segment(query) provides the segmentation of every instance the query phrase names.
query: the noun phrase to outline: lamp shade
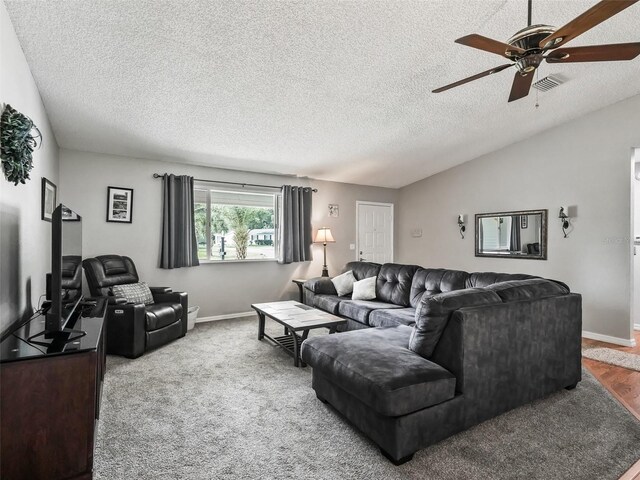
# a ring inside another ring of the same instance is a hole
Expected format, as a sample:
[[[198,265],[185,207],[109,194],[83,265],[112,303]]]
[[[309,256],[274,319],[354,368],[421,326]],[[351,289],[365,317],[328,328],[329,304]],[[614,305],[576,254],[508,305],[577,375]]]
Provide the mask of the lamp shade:
[[[314,242],[317,243],[332,243],[336,241],[334,239],[329,228],[324,227],[319,229],[318,228]]]

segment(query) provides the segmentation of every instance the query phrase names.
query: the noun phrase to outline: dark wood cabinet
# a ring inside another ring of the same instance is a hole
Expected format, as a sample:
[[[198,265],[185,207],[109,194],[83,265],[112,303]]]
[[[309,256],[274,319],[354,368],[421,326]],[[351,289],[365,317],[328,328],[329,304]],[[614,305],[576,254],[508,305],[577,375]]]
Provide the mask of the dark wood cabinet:
[[[0,343],[1,360],[0,367],[0,476],[3,480],[70,479],[92,479],[96,423],[99,415],[102,386],[105,370],[105,346],[104,323],[105,305],[99,305],[84,316],[78,314],[70,323],[72,328],[86,332],[86,336],[71,342],[44,346],[27,343],[27,339],[44,328],[43,317],[37,317]]]

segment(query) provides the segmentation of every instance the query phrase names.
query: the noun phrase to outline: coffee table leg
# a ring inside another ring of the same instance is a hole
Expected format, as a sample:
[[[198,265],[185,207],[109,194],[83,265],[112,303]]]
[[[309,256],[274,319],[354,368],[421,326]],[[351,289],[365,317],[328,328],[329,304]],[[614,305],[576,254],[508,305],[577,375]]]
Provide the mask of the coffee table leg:
[[[304,342],[307,338],[310,330],[304,330],[301,337],[301,341],[300,343]],[[306,363],[301,360],[303,359],[300,359],[300,366],[302,367],[306,367]]]
[[[291,330],[290,329],[290,334],[292,339],[294,352],[294,366],[297,367],[299,366],[299,349],[298,338],[295,332]]]
[[[331,326],[329,330],[329,334],[332,334],[336,333],[337,329],[337,326]]]
[[[300,338],[300,342],[298,341],[298,337],[294,331],[290,330],[290,332],[293,344],[294,354],[294,367],[306,367],[306,363],[303,362],[300,357],[300,346],[303,341],[307,339],[309,332],[308,328],[307,330],[304,330]]]
[[[265,316],[263,313],[259,312],[258,311],[259,323],[258,336],[258,340],[262,340],[264,338],[265,324]]]

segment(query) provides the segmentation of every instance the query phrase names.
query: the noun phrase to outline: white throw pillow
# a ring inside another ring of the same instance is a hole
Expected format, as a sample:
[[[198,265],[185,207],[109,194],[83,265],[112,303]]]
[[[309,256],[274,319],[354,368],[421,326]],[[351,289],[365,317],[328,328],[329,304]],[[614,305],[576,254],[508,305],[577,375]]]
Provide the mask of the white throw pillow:
[[[353,290],[353,285],[356,280],[351,270],[346,272],[331,279],[332,282],[339,296],[344,296],[350,294]]]
[[[353,289],[352,300],[371,300],[376,298],[376,277],[371,277],[358,281],[353,284]]]

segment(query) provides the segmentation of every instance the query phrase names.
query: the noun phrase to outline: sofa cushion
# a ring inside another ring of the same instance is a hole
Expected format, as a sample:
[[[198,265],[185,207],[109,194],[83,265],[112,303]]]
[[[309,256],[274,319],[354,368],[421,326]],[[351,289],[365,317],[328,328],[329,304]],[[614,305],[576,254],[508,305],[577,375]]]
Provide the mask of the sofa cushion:
[[[568,294],[569,290],[556,282],[544,279],[531,279],[527,280],[517,280],[497,283],[486,287],[489,290],[496,292],[503,302],[507,302],[538,299],[561,295]]]
[[[357,281],[367,278],[372,277],[376,277],[380,271],[381,265],[373,262],[354,261],[346,264],[343,271],[347,271],[351,270],[353,272],[354,276]]]
[[[456,290],[466,289],[465,284],[469,276],[468,272],[454,270],[442,269],[426,269],[420,268],[415,273],[412,281],[410,295],[410,306],[417,308],[424,294],[429,296]]]
[[[465,285],[466,288],[482,288],[497,283],[508,281],[541,278],[535,276],[524,274],[514,274],[490,272],[474,272],[469,275]]]
[[[329,313],[336,315],[338,314],[338,306],[342,300],[347,300],[351,297],[339,297],[336,295],[315,295],[313,302],[313,306]]]
[[[157,304],[146,306],[146,331],[153,331],[170,325],[178,320],[182,315],[182,305],[178,303],[157,303]]]
[[[376,277],[370,277],[354,282],[353,286],[352,299],[355,300],[372,300],[376,299]]]
[[[302,359],[337,386],[367,405],[380,414],[387,416],[401,416],[445,401],[454,397],[456,379],[450,372],[407,349],[411,331],[410,327],[401,326],[390,328],[366,329],[309,338],[302,344]]]
[[[322,294],[334,295],[338,294],[332,281],[329,277],[316,277],[306,281],[303,286],[307,289],[316,294]]]
[[[415,309],[410,307],[405,308],[395,309],[382,309],[374,310],[370,313],[368,322],[371,327],[391,327],[401,325],[413,325],[415,322]]]
[[[387,263],[382,266],[376,280],[376,295],[378,299],[385,302],[392,303],[406,307],[410,306],[410,301],[409,299],[413,277],[416,271],[420,267],[413,265],[406,265]]]
[[[339,296],[344,296],[352,293],[353,289],[353,285],[356,280],[351,270],[335,277],[331,280]]]
[[[338,311],[339,315],[356,320],[364,324],[369,325],[368,320],[369,315],[373,310],[380,309],[398,309],[403,308],[397,305],[377,301],[357,300],[344,300],[339,303]]]
[[[452,312],[461,308],[498,304],[502,303],[501,299],[495,292],[484,289],[463,289],[423,298],[416,312],[416,321],[409,344],[409,348],[425,358],[430,358],[434,350]]]

